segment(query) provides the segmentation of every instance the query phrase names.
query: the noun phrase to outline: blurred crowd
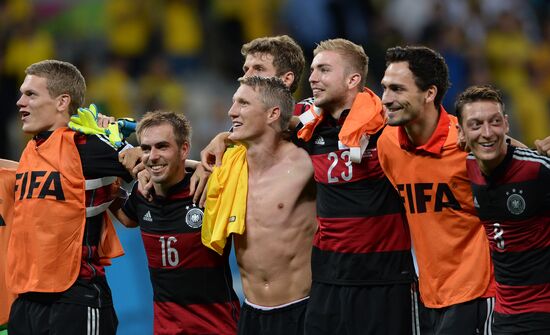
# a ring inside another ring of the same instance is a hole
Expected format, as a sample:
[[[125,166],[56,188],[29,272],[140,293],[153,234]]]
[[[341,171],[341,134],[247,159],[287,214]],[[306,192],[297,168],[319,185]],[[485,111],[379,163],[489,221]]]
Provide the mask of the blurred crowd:
[[[362,45],[370,58],[368,86],[380,93],[380,81],[385,67],[384,56],[386,48],[398,45],[426,45],[441,52],[449,66],[452,85],[444,101],[445,108],[452,113],[455,96],[471,84],[491,83],[503,91],[506,97],[506,107],[514,126],[513,135],[532,147],[535,139],[550,135],[550,1],[542,0],[0,0],[0,112],[3,120],[0,124],[0,157],[18,159],[25,140],[21,134],[16,105],[25,68],[33,62],[51,58],[69,61],[78,66],[86,77],[88,88],[87,103],[97,103],[101,112],[117,117],[140,117],[144,112],[160,108],[184,112],[193,124],[192,158],[197,158],[198,153],[214,134],[230,127],[226,114],[241,71],[242,59],[240,48],[243,43],[260,36],[287,34],[296,39],[310,60],[316,43],[327,38],[343,37]],[[310,95],[305,74],[296,98],[300,99]]]

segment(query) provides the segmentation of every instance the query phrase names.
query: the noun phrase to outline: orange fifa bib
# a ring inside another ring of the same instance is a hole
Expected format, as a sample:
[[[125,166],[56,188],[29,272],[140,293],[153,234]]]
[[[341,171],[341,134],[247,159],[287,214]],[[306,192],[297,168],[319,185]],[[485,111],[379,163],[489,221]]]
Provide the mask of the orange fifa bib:
[[[62,292],[69,288],[75,281],[79,273],[82,254],[82,242],[86,219],[85,196],[85,184],[80,157],[74,141],[74,132],[65,127],[55,130],[47,140],[37,147],[35,140],[29,141],[22,155],[16,175],[14,217],[7,257],[7,284],[11,291],[18,293],[31,292]]]
[[[15,170],[0,168],[0,325],[7,323],[11,304],[15,298],[14,294],[8,291],[5,281],[6,261],[6,253],[12,224],[14,197]]]

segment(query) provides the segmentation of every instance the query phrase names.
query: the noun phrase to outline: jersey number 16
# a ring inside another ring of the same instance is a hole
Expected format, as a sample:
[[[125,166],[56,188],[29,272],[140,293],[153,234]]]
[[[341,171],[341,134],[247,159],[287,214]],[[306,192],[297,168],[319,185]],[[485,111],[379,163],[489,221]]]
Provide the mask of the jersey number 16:
[[[171,236],[166,239],[163,235],[159,240],[161,244],[162,266],[167,266],[167,262],[171,266],[177,266],[179,262],[179,257],[177,249],[173,248],[172,244],[177,242],[177,239],[175,237]]]

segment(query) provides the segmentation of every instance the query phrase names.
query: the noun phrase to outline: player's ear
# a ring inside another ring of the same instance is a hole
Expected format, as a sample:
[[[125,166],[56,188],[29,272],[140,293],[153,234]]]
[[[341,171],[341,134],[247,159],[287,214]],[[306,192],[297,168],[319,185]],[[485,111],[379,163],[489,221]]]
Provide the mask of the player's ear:
[[[437,88],[435,85],[431,85],[426,91],[425,98],[425,103],[429,103],[434,102],[437,94],[438,89]]]
[[[69,111],[69,106],[71,101],[71,97],[67,94],[62,94],[57,97],[57,106],[58,111],[64,111],[62,112]]]
[[[508,115],[506,114],[505,113],[504,118],[505,134],[508,134],[509,132],[509,124]]]
[[[183,160],[187,159],[188,156],[190,151],[190,143],[187,141],[185,141],[180,148],[180,154]]]
[[[274,122],[278,122],[279,118],[280,119],[281,114],[280,107],[278,106],[277,106],[270,108],[267,112],[267,120],[269,124],[273,124]]]
[[[456,124],[455,126],[458,132],[458,138],[459,140],[463,140],[464,138],[464,136],[462,128],[459,124]]]
[[[353,73],[349,75],[348,80],[348,87],[351,89],[356,87],[360,84],[361,80],[361,74],[357,73]]]
[[[286,87],[290,87],[293,83],[295,79],[295,74],[291,71],[289,71],[287,72],[281,76],[280,77]]]
[[[465,136],[464,131],[461,125],[457,124],[456,123],[456,127],[458,131],[457,141],[457,145],[461,150],[468,151],[467,147],[466,146],[466,140]]]

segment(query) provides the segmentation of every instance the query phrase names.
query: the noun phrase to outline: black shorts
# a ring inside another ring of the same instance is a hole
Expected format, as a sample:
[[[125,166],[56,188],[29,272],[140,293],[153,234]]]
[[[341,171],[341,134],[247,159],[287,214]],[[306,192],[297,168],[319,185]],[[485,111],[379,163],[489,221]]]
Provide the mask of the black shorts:
[[[491,334],[491,327],[493,320],[493,311],[495,298],[480,298],[442,308],[427,308],[421,302],[419,307],[420,317],[420,327],[422,335],[468,335],[473,334],[486,335]]]
[[[310,301],[306,312],[305,329],[306,335],[385,335],[407,335],[416,334],[417,327],[413,324],[415,307],[413,308],[415,291],[412,284],[375,285],[369,286],[347,286],[333,285],[313,282],[310,294]]]
[[[537,312],[525,313],[510,315],[502,314],[495,312],[494,315],[494,321],[492,330],[494,335],[546,335],[550,334],[550,313]]]
[[[118,323],[118,320],[113,306],[98,308],[83,305],[44,300],[28,299],[23,295],[17,298],[13,303],[10,313],[8,325],[8,333],[11,335],[33,335],[37,334],[60,335],[68,334],[83,335],[115,335]]]
[[[245,301],[242,306],[240,317],[238,323],[238,335],[299,335],[304,334],[304,321],[306,308],[308,304],[308,299],[304,299],[281,307],[265,310],[256,308],[250,305]]]

